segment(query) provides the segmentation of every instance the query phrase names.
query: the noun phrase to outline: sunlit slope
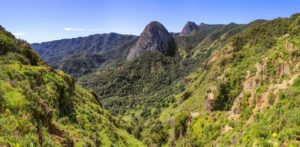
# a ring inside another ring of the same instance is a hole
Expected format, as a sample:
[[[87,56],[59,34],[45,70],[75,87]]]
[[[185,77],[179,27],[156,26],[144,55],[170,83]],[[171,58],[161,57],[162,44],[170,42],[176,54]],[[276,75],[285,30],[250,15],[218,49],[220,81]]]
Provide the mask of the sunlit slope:
[[[170,107],[163,112],[160,118],[167,128],[170,127],[169,134],[170,134],[169,145],[184,146],[212,146],[216,145],[221,146],[283,146],[287,145],[295,146],[299,146],[300,112],[299,77],[300,71],[299,67],[300,63],[300,17],[297,13],[290,18],[281,18],[270,21],[256,21],[248,25],[239,33],[233,36],[210,56],[205,68],[199,66],[198,70],[192,73],[183,80],[186,90],[176,96],[177,102],[176,106]]]
[[[31,48],[29,44],[16,38],[2,28],[0,30],[0,123],[0,145],[5,145],[12,146],[16,145],[27,146],[116,146],[143,146],[140,142],[126,132],[121,129],[122,127],[117,124],[117,120],[104,110],[93,94],[84,89],[76,83],[75,79],[60,71],[55,70],[45,65],[44,63]]]

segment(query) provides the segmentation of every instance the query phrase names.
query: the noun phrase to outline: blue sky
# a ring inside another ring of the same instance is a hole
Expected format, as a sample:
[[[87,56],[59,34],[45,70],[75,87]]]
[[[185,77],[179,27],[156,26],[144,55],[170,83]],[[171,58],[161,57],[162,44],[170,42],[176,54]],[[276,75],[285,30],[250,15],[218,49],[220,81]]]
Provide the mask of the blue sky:
[[[0,24],[5,27],[8,31],[12,32],[18,37],[26,40],[30,42],[38,42],[89,35],[99,33],[104,33],[115,32],[125,34],[134,34],[138,35],[149,22],[153,20],[157,20],[164,24],[167,29],[172,32],[179,32],[187,21],[194,21],[198,24],[202,22],[212,24],[220,23],[225,24],[232,22],[241,23],[248,23],[256,19],[270,19],[278,17],[288,17],[292,14],[300,11],[300,0],[0,0]]]

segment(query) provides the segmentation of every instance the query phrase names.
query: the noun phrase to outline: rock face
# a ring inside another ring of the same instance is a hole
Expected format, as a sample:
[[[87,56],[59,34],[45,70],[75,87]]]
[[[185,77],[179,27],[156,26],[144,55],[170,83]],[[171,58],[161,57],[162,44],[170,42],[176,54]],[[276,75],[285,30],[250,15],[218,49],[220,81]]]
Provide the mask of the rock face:
[[[138,56],[142,53],[146,51],[158,51],[164,54],[164,55],[171,56],[175,54],[174,39],[172,36],[162,24],[156,21],[154,21],[149,24],[148,24],[144,30],[141,34],[138,40],[133,46],[130,50],[130,51],[127,57],[127,60],[131,60]]]
[[[200,27],[195,23],[190,21],[189,22],[188,21],[182,30],[180,35],[183,36],[189,35],[189,34],[195,30],[196,30]]]

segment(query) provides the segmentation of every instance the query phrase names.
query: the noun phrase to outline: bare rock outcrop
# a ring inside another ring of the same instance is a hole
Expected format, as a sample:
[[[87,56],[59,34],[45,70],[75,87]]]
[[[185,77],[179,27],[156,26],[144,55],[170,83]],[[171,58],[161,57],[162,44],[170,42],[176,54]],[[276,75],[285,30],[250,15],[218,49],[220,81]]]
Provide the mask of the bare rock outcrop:
[[[146,27],[142,33],[137,41],[130,50],[130,51],[127,57],[127,60],[131,60],[138,56],[142,53],[146,51],[158,51],[165,55],[170,56],[171,56],[175,54],[175,46],[174,39],[172,36],[162,24],[156,21],[154,21],[149,24]]]

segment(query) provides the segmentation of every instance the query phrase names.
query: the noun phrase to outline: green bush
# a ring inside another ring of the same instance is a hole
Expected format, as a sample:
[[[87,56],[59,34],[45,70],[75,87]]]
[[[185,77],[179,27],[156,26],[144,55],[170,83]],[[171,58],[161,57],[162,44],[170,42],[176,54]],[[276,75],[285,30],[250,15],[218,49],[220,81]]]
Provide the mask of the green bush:
[[[181,112],[177,114],[175,118],[174,134],[175,138],[175,139],[179,139],[179,138],[184,136],[187,130],[187,126],[188,128],[187,124],[190,119],[190,116],[188,112]]]

